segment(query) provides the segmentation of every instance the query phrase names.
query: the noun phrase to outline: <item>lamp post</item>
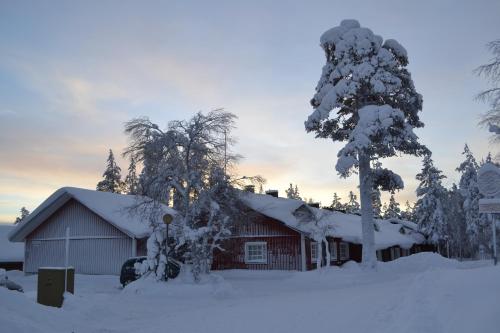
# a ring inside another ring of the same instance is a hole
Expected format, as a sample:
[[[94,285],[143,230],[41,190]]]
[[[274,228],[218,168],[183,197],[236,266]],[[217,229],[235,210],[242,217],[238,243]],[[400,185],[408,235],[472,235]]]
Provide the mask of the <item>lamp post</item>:
[[[169,264],[168,259],[168,236],[169,226],[173,220],[173,216],[167,213],[162,217],[163,221],[166,226],[166,230],[165,249],[166,264],[165,271],[165,280],[168,281],[168,268]]]

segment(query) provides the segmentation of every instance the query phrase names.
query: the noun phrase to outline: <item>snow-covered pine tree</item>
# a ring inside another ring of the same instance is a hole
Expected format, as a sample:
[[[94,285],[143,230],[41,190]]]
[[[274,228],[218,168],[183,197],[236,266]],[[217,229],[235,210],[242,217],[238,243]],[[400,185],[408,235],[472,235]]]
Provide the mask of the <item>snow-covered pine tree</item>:
[[[463,210],[463,198],[461,193],[456,184],[453,184],[451,188],[447,193],[447,198],[445,206],[445,214],[447,222],[451,255],[457,257],[461,258],[472,255],[472,249],[468,240],[467,229],[465,218],[465,214]]]
[[[385,219],[397,219],[401,218],[401,213],[400,204],[395,200],[394,193],[391,193],[390,199],[387,208],[384,212],[383,217]]]
[[[417,113],[422,109],[422,96],[416,92],[410,73],[406,68],[408,61],[407,51],[396,41],[389,39],[384,42],[382,38],[366,28],[362,28],[356,20],[343,20],[340,25],[325,32],[321,37],[320,42],[326,56],[326,62],[316,89],[316,93],[311,101],[314,111],[305,123],[306,131],[316,133],[317,138],[327,138],[336,141],[347,141],[346,145],[339,151],[336,169],[342,176],[347,177],[357,168],[359,172],[363,240],[362,259],[364,267],[375,268],[377,261],[375,256],[373,210],[371,200],[371,189],[379,185],[389,189],[391,183],[403,186],[401,178],[386,170],[373,174],[369,162],[381,158],[395,156],[401,153],[421,155],[428,150],[419,142],[412,129],[424,126]],[[381,182],[390,178],[389,182]]]
[[[477,172],[479,167],[474,157],[467,144],[466,144],[462,154],[465,156],[465,160],[458,166],[456,170],[461,173],[459,184],[459,189],[464,200],[463,203],[463,207],[469,240],[470,243],[477,247],[479,239],[479,235],[483,226],[484,220],[479,213],[479,200],[481,197],[477,182]]]
[[[345,209],[344,205],[342,204],[341,199],[337,194],[336,191],[333,196],[332,204],[330,206],[331,209],[335,211],[344,211]]]
[[[106,169],[103,174],[104,179],[97,184],[96,189],[99,191],[117,193],[122,193],[124,189],[124,184],[121,179],[121,168],[117,164],[115,160],[114,155],[110,148],[107,161],[107,165]]]
[[[30,213],[29,210],[25,209],[27,208],[23,206],[20,210],[20,216],[18,217],[16,217],[14,224],[18,224],[22,222]]]
[[[292,199],[298,200],[302,200],[300,196],[299,190],[297,185],[295,185],[295,188],[291,182],[289,188],[285,190],[285,192],[287,196],[287,198]]]
[[[409,201],[407,200],[405,203],[405,210],[401,212],[401,218],[408,221],[416,222],[415,211],[415,204],[411,205]]]
[[[360,206],[358,200],[357,202],[357,197],[352,190],[351,192],[350,190],[348,197],[348,201],[345,205],[345,210],[347,214],[359,214],[360,212]]]
[[[385,201],[382,206],[382,212],[383,212],[387,211],[388,207],[387,208],[387,204]]]
[[[373,216],[376,218],[380,218],[381,216],[382,210],[381,193],[379,189],[378,188],[374,188],[373,190],[372,188],[371,198],[373,210]]]
[[[139,191],[139,180],[136,173],[136,164],[135,159],[131,156],[127,175],[125,179],[125,185],[127,192],[127,194],[136,195],[140,194]]]
[[[442,171],[435,167],[430,153],[423,158],[423,166],[421,172],[415,176],[420,183],[416,190],[417,198],[415,213],[419,230],[428,236],[428,240],[435,244],[439,244],[440,241],[444,240],[447,235],[447,224],[446,215],[444,210],[447,196],[447,191],[442,185],[441,180],[446,177],[442,175]]]
[[[231,137],[230,133],[234,125],[235,115],[218,109],[207,114],[198,113],[187,121],[171,121],[165,131],[145,117],[134,119],[126,124],[125,132],[130,136],[131,142],[125,153],[144,165],[140,178],[142,192],[156,203],[168,203],[172,201],[178,213],[174,220],[172,234],[175,239],[175,250],[193,265],[192,270],[195,280],[199,281],[201,275],[209,271],[214,249],[220,246],[221,242],[229,233],[229,224],[237,219],[234,215],[243,211],[239,206],[239,196],[232,183],[232,178],[229,173],[238,157],[230,152]],[[161,252],[157,249],[168,247],[165,243],[163,224],[157,215],[151,214],[150,222],[154,230],[151,239],[151,251],[148,245],[149,271],[154,271],[158,279],[163,275]]]

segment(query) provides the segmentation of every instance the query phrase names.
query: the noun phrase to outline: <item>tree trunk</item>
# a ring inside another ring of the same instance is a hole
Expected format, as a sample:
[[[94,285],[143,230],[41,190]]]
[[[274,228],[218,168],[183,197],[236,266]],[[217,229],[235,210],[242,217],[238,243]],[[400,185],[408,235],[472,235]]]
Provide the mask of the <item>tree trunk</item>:
[[[373,186],[373,181],[371,173],[370,160],[368,156],[360,154],[359,157],[359,168],[360,190],[361,211],[362,229],[363,244],[362,249],[362,265],[368,269],[376,269],[377,264],[374,240],[375,236],[372,203],[371,198],[371,194]]]

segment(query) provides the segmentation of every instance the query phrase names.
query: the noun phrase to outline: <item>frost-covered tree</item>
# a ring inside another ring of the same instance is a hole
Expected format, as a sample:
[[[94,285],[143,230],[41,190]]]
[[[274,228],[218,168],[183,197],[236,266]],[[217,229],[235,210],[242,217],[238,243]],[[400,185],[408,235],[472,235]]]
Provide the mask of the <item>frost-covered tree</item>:
[[[372,188],[371,198],[373,210],[373,216],[376,218],[380,218],[381,216],[382,210],[381,193],[379,189],[378,188],[374,188],[373,190]]]
[[[146,118],[134,119],[126,124],[126,133],[130,135],[131,142],[125,153],[144,165],[140,178],[140,185],[143,193],[157,203],[172,203],[178,214],[175,218],[171,236],[175,239],[175,251],[181,252],[185,259],[193,264],[192,271],[196,280],[200,279],[201,275],[209,272],[214,249],[219,247],[223,239],[229,235],[231,223],[242,210],[239,206],[239,196],[232,183],[232,178],[229,173],[238,156],[231,153],[228,148],[232,142],[230,133],[234,125],[235,116],[222,110],[215,110],[206,114],[198,113],[187,121],[171,121],[166,130],[162,130]],[[161,264],[161,247],[171,251],[169,244],[165,244],[161,220],[154,216],[149,220],[155,232],[151,254],[148,246],[149,270],[156,272],[157,277],[162,275]]]
[[[480,93],[477,97],[478,99],[487,103],[490,108],[482,117],[480,124],[488,126],[491,133],[493,133],[493,137],[495,141],[500,142],[500,38],[487,44],[488,49],[490,50],[493,56],[489,63],[481,66],[476,69],[476,74],[486,77],[492,87]]]
[[[289,188],[285,190],[285,191],[287,198],[292,199],[298,200],[302,200],[300,196],[299,190],[297,185],[293,186],[293,185],[291,182]]]
[[[451,251],[451,254],[457,257],[461,258],[472,255],[472,249],[470,241],[468,240],[467,229],[463,207],[463,198],[461,192],[455,183],[447,193],[447,197],[445,207],[445,214],[447,222],[447,226]]]
[[[312,221],[308,219],[302,222],[304,230],[308,232],[311,237],[317,244],[316,269],[320,269],[323,256],[323,247],[325,250],[326,266],[330,266],[331,259],[331,255],[330,251],[329,244],[327,237],[334,234],[334,226],[331,222],[331,212],[327,210],[313,209],[309,208],[311,213]]]
[[[130,160],[129,168],[128,169],[128,173],[125,179],[125,186],[128,194],[136,195],[139,194],[139,180],[136,173],[136,163],[134,158],[132,157]]]
[[[465,159],[456,169],[461,175],[459,183],[459,189],[464,201],[463,202],[463,211],[464,211],[468,237],[470,242],[477,245],[479,239],[478,238],[482,228],[486,222],[483,216],[480,216],[479,209],[479,200],[481,197],[477,182],[477,172],[479,168],[475,158],[467,145],[465,145],[463,153]]]
[[[401,217],[401,213],[400,204],[395,200],[394,193],[391,193],[390,199],[386,209],[384,212],[383,217],[385,219],[398,219]]]
[[[347,214],[359,214],[360,210],[360,206],[358,200],[357,202],[357,198],[356,193],[355,195],[353,191],[350,191],[348,197],[348,201],[345,205],[344,207]]]
[[[446,178],[439,169],[435,167],[430,153],[423,158],[423,166],[421,171],[415,178],[420,182],[416,190],[417,198],[415,213],[419,230],[429,237],[427,238],[435,244],[439,244],[439,241],[443,240],[447,234],[446,216],[444,211],[447,194],[446,190],[442,185],[442,179]]]
[[[28,209],[25,209],[27,208],[23,206],[20,210],[20,216],[18,217],[16,217],[14,224],[18,224],[22,222],[30,213]]]
[[[413,205],[412,206],[408,200],[405,203],[405,210],[401,212],[401,218],[408,221],[416,222],[415,209],[415,204]]]
[[[110,148],[107,162],[107,166],[103,174],[103,180],[98,183],[96,189],[99,191],[117,193],[122,193],[124,189],[124,184],[121,179],[121,169],[116,162],[112,151]]]
[[[373,173],[370,163],[375,160],[400,154],[423,155],[427,150],[419,141],[412,129],[424,126],[417,113],[422,109],[422,96],[416,92],[410,73],[406,68],[408,61],[407,51],[396,41],[391,39],[385,41],[369,29],[361,27],[356,20],[343,20],[340,25],[327,31],[321,36],[320,43],[326,55],[326,62],[316,89],[316,93],[310,102],[314,110],[305,123],[306,131],[316,133],[317,138],[324,138],[348,143],[338,152],[336,169],[341,176],[348,177],[356,168],[359,174],[363,240],[362,259],[365,267],[375,268],[377,262],[375,254],[373,212],[371,200],[371,190],[376,186],[382,186],[384,190],[395,190],[390,186],[396,184],[398,188],[403,185],[400,177],[385,169]]]
[[[337,194],[336,191],[333,196],[332,204],[330,206],[331,209],[337,211],[344,211],[345,209],[344,205],[342,204],[341,199]]]

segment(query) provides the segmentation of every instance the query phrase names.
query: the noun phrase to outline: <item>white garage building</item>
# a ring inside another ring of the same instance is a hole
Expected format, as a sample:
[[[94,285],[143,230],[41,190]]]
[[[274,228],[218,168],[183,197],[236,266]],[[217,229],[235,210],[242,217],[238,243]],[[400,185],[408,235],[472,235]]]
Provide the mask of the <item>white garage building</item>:
[[[70,228],[69,266],[75,267],[76,273],[85,274],[119,274],[123,262],[129,257],[146,254],[146,239],[151,232],[147,220],[129,209],[145,198],[136,196],[126,195],[69,187],[65,187],[56,191],[29,215],[23,222],[10,232],[9,239],[14,242],[24,242],[25,248],[24,269],[25,273],[36,273],[39,267],[54,266],[64,266],[66,227]],[[175,215],[175,211],[162,204],[161,208],[162,214],[167,213]]]

